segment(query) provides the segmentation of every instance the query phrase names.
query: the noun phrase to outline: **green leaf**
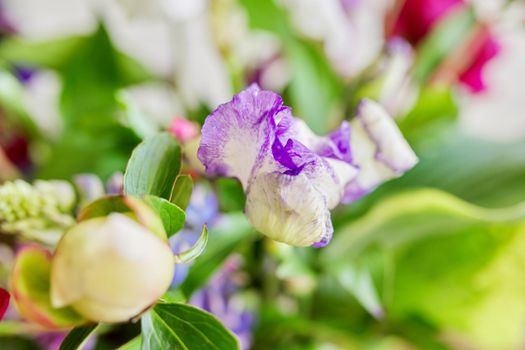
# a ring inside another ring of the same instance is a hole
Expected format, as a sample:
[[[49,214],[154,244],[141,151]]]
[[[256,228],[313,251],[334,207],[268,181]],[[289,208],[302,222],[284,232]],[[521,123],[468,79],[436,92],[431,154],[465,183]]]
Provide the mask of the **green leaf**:
[[[373,316],[378,319],[382,318],[384,313],[383,306],[381,302],[373,280],[370,271],[366,268],[359,267],[354,264],[349,264],[338,272],[338,279],[342,286],[354,295],[354,296],[365,309]]]
[[[112,196],[106,196],[98,199],[92,202],[86,206],[79,212],[78,216],[78,220],[81,221],[93,218],[106,216],[113,212],[124,213],[133,211],[125,201],[125,196],[115,195]]]
[[[434,187],[451,193],[465,200],[479,205],[491,207],[502,207],[517,204],[525,198],[525,151],[525,140],[506,143],[498,143],[466,136],[454,129],[437,130],[433,128],[425,132],[411,133],[413,144],[420,159],[419,165],[399,179],[384,186],[384,192],[396,191],[403,188]]]
[[[141,336],[137,336],[128,342],[117,349],[118,350],[140,350],[141,348],[142,339]]]
[[[193,183],[192,179],[190,175],[179,175],[176,179],[170,197],[170,201],[175,204],[182,209],[185,210],[189,204],[191,198],[193,187]]]
[[[73,55],[75,51],[81,47],[86,38],[81,36],[74,36],[45,41],[35,41],[25,40],[18,37],[11,37],[2,42],[0,46],[0,56],[13,64],[19,64],[37,67],[43,67],[60,70]]]
[[[279,36],[283,43],[284,50],[291,69],[291,80],[289,88],[289,96],[296,115],[300,115],[315,132],[326,133],[339,121],[330,118],[333,114],[335,104],[343,91],[343,83],[333,70],[321,48],[297,37],[294,33],[285,10],[278,6],[274,0],[241,0],[241,5],[246,9],[251,27],[257,29],[269,31]]]
[[[169,349],[174,350],[178,349],[191,350],[203,349],[230,350],[239,349],[239,343],[233,334],[226,328],[212,315],[204,311],[189,305],[173,303],[174,304],[159,304],[142,317],[142,350],[160,350]]]
[[[140,141],[132,131],[123,127],[115,122],[113,125],[99,126],[94,130],[90,127],[77,127],[75,131],[71,129],[65,130],[60,140],[52,146],[50,158],[45,158],[42,167],[38,169],[38,178],[49,179],[68,179],[79,173],[90,173],[98,175],[103,179],[107,179],[117,171],[124,169],[134,146]]]
[[[119,106],[123,111],[125,115],[130,126],[137,135],[142,138],[150,137],[154,135],[158,132],[158,128],[149,120],[148,116],[144,114],[130,94],[123,89],[116,94],[116,98]]]
[[[327,133],[339,121],[331,119],[335,108],[335,104],[343,92],[343,84],[331,67],[323,53],[318,48],[307,42],[295,41],[287,44],[285,48],[292,70],[291,74],[292,78],[289,87],[290,99],[296,115],[300,115],[312,129],[315,132],[322,134]]]
[[[218,198],[220,208],[222,212],[242,211],[245,206],[246,197],[243,189],[241,184],[237,179],[225,178],[217,178],[214,183],[215,190]]]
[[[181,286],[183,293],[189,298],[193,292],[205,284],[209,277],[221,266],[223,262],[232,252],[237,247],[242,243],[254,236],[254,230],[247,221],[244,214],[239,213],[224,215],[218,223],[210,229],[208,246],[205,252],[191,266],[187,277]]]
[[[472,205],[446,193],[435,190],[418,190],[392,196],[380,202],[365,216],[337,230],[333,242],[322,251],[323,264],[336,271],[341,267],[358,261],[363,262],[373,253],[383,258],[381,263],[366,265],[378,277],[382,300],[391,322],[404,322],[412,317],[417,316],[439,329],[460,334],[474,347],[501,348],[516,348],[521,340],[522,329],[519,325],[525,323],[525,303],[522,297],[525,293],[525,286],[521,277],[525,272],[525,203],[502,209],[488,209]],[[509,314],[505,305],[512,305],[513,311]]]
[[[169,199],[174,181],[179,173],[181,162],[181,152],[180,147],[175,138],[167,133],[161,133],[145,140],[135,148],[128,163],[124,178],[124,194],[139,196],[148,195],[153,195],[167,199]]]
[[[159,215],[165,230],[167,234],[168,238],[179,231],[184,227],[185,219],[185,212],[180,208],[176,205],[163,198],[158,197],[149,195],[144,198],[148,203],[157,213]]]
[[[59,350],[81,350],[91,334],[95,331],[99,324],[88,324],[88,325],[76,327],[70,331],[61,344]]]
[[[0,337],[5,336],[26,335],[36,335],[42,332],[42,328],[38,324],[26,322],[27,321],[17,321],[7,320],[3,319],[0,323]]]
[[[17,126],[22,127],[28,136],[35,137],[39,135],[37,127],[29,115],[23,104],[24,99],[24,88],[14,76],[6,71],[0,69],[0,105],[2,109],[11,122]]]
[[[285,11],[278,6],[274,0],[240,0],[240,4],[244,7],[248,15],[249,23],[252,28],[272,32],[278,35],[282,38],[286,38],[290,36],[292,32]]]
[[[134,197],[128,196],[117,195],[103,197],[96,200],[83,208],[78,215],[78,221],[87,220],[93,218],[106,216],[114,212],[130,214],[136,220],[147,228],[153,233],[162,239],[167,239],[167,234],[164,228],[164,219],[163,219],[157,215],[156,209],[148,200],[148,204],[142,200]]]
[[[16,261],[11,278],[11,287],[18,311],[28,320],[32,321],[50,328],[65,328],[70,327],[84,323],[86,321],[70,307],[59,308],[55,308],[51,305],[50,286],[51,261],[52,257],[49,252],[37,246],[27,246],[18,253]]]
[[[208,242],[208,228],[204,225],[200,236],[198,240],[192,247],[185,251],[179,254],[175,255],[175,262],[179,264],[184,263],[188,263],[192,261],[204,253]]]
[[[445,120],[451,121],[456,119],[458,112],[458,108],[451,88],[443,86],[426,86],[421,92],[415,105],[408,114],[399,121],[399,128],[406,134],[416,134],[421,131],[421,128],[436,122],[441,122]]]
[[[399,247],[405,243],[435,235],[446,234],[468,226],[476,222],[483,224],[495,223],[505,226],[523,220],[525,216],[525,206],[512,207],[507,210],[501,209],[488,209],[472,205],[444,192],[430,189],[422,189],[420,190],[408,191],[387,198],[382,201],[363,217],[338,229],[337,235],[327,248],[323,250],[322,255],[327,262],[336,263],[338,259],[348,260],[360,253],[367,247],[376,244],[390,248]]]
[[[138,82],[136,75],[130,76],[129,69],[123,67],[123,55],[114,48],[107,32],[103,26],[99,26],[98,30],[89,36],[83,38],[61,61],[58,67],[54,67],[62,78],[62,89],[60,99],[60,111],[63,118],[64,129],[60,138],[52,147],[50,154],[39,169],[38,177],[49,178],[68,178],[78,173],[87,172],[106,178],[116,171],[122,171],[131,152],[140,140],[134,132],[123,124],[116,96],[118,91],[129,84]],[[127,57],[125,65],[129,66]]]

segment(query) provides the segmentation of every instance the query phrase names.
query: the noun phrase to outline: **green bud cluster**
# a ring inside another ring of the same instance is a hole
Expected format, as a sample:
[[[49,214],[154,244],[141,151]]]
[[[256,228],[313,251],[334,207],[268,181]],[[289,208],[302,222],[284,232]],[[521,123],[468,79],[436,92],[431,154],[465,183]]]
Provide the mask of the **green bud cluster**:
[[[13,222],[26,219],[44,216],[46,212],[53,211],[58,211],[57,203],[56,199],[51,196],[47,196],[23,180],[16,180],[12,182],[8,182],[0,187],[0,221],[12,223]]]
[[[75,203],[75,196],[73,188],[69,183],[61,181],[37,181],[32,185],[22,180],[16,180],[11,182],[7,182],[0,186],[0,227],[3,231],[13,233],[27,233],[31,236],[35,236],[35,230],[39,231],[53,228],[66,227],[72,224],[74,220],[70,213]]]

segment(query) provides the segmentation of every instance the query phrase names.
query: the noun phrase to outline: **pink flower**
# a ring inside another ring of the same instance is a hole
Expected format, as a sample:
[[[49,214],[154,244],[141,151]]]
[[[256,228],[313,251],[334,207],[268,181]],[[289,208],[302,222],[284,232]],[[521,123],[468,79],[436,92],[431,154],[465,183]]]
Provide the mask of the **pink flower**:
[[[171,124],[168,128],[168,131],[172,133],[182,144],[193,139],[198,136],[199,130],[197,125],[193,122],[181,117],[173,117]]]
[[[0,319],[1,321],[9,305],[10,298],[10,294],[4,289],[0,288]]]
[[[406,0],[400,11],[394,26],[393,34],[404,38],[414,45],[417,45],[431,30],[438,21],[452,10],[465,5],[464,0]]]
[[[467,6],[465,0],[406,0],[403,5],[395,22],[392,33],[393,36],[401,36],[415,46],[419,44],[432,30],[437,25],[446,17],[452,13]],[[486,63],[496,56],[500,48],[499,44],[489,30],[484,30],[481,35],[473,36],[474,43],[467,42],[465,45],[470,48],[464,52],[472,55],[466,58],[461,55],[461,59],[465,59],[466,65],[459,65],[460,69],[453,75],[473,93],[478,93],[485,90],[486,86],[483,80],[483,69]]]
[[[478,93],[483,91],[487,88],[483,78],[483,69],[486,63],[488,62],[498,54],[500,50],[500,45],[491,34],[489,31],[484,34],[483,42],[476,56],[468,68],[461,73],[458,79],[474,93]]]

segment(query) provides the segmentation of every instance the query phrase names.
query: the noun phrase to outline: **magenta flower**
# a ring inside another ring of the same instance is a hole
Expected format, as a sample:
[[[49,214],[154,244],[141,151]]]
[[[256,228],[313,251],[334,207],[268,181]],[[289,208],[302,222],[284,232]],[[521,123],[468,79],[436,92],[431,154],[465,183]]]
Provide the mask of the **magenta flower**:
[[[0,319],[1,321],[9,305],[10,297],[10,295],[5,289],[1,288],[0,289]]]
[[[342,202],[351,202],[366,194],[388,179],[398,176],[412,167],[418,160],[390,117],[378,103],[367,100],[361,102],[355,120],[351,123],[343,122],[338,130],[325,137],[316,136],[303,121],[292,116],[291,109],[283,104],[281,97],[274,92],[261,90],[255,84],[235,96],[231,101],[220,106],[208,116],[202,129],[202,138],[198,153],[198,157],[209,175],[235,177],[240,181],[247,195],[245,211],[248,218],[255,228],[271,238],[291,245],[322,247],[330,241],[333,231],[329,211]]]
[[[449,14],[453,10],[465,5],[464,0],[405,0],[395,24],[393,34],[403,37],[412,44],[417,45],[445,15]]]
[[[414,45],[418,45],[431,31],[442,20],[455,11],[467,6],[464,0],[406,0],[396,20],[392,34],[396,36],[401,36]],[[458,80],[474,93],[480,92],[486,89],[482,74],[485,64],[498,54],[500,47],[497,41],[489,31],[484,31],[481,36],[475,39],[481,41],[474,50],[467,52],[473,55],[464,69],[458,73]]]
[[[501,47],[494,37],[488,31],[484,31],[480,39],[482,42],[481,47],[474,59],[467,69],[462,72],[459,77],[460,81],[473,92],[478,93],[486,90],[487,86],[483,78],[483,69],[486,64],[499,53]]]
[[[193,139],[198,136],[199,133],[198,126],[193,122],[181,117],[174,117],[172,120],[170,125],[167,130],[173,134],[182,144]]]

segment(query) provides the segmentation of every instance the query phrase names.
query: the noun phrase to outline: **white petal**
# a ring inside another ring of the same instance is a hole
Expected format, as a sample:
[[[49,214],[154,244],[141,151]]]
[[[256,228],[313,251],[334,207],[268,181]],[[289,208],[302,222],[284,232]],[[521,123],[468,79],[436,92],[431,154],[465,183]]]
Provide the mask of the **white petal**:
[[[333,231],[330,219],[330,213],[327,206],[325,196],[311,184],[311,180],[303,173],[296,176],[285,175],[275,172],[258,175],[252,184],[247,196],[246,209],[247,217],[255,228],[272,239],[295,246],[310,246],[331,237]]]
[[[401,133],[394,121],[378,103],[368,100],[363,100],[360,105],[357,117],[352,123],[351,145],[353,161],[360,169],[358,176],[347,185],[344,201],[350,202],[373,190],[382,183],[388,180],[399,176],[414,166],[418,160],[415,154]]]

